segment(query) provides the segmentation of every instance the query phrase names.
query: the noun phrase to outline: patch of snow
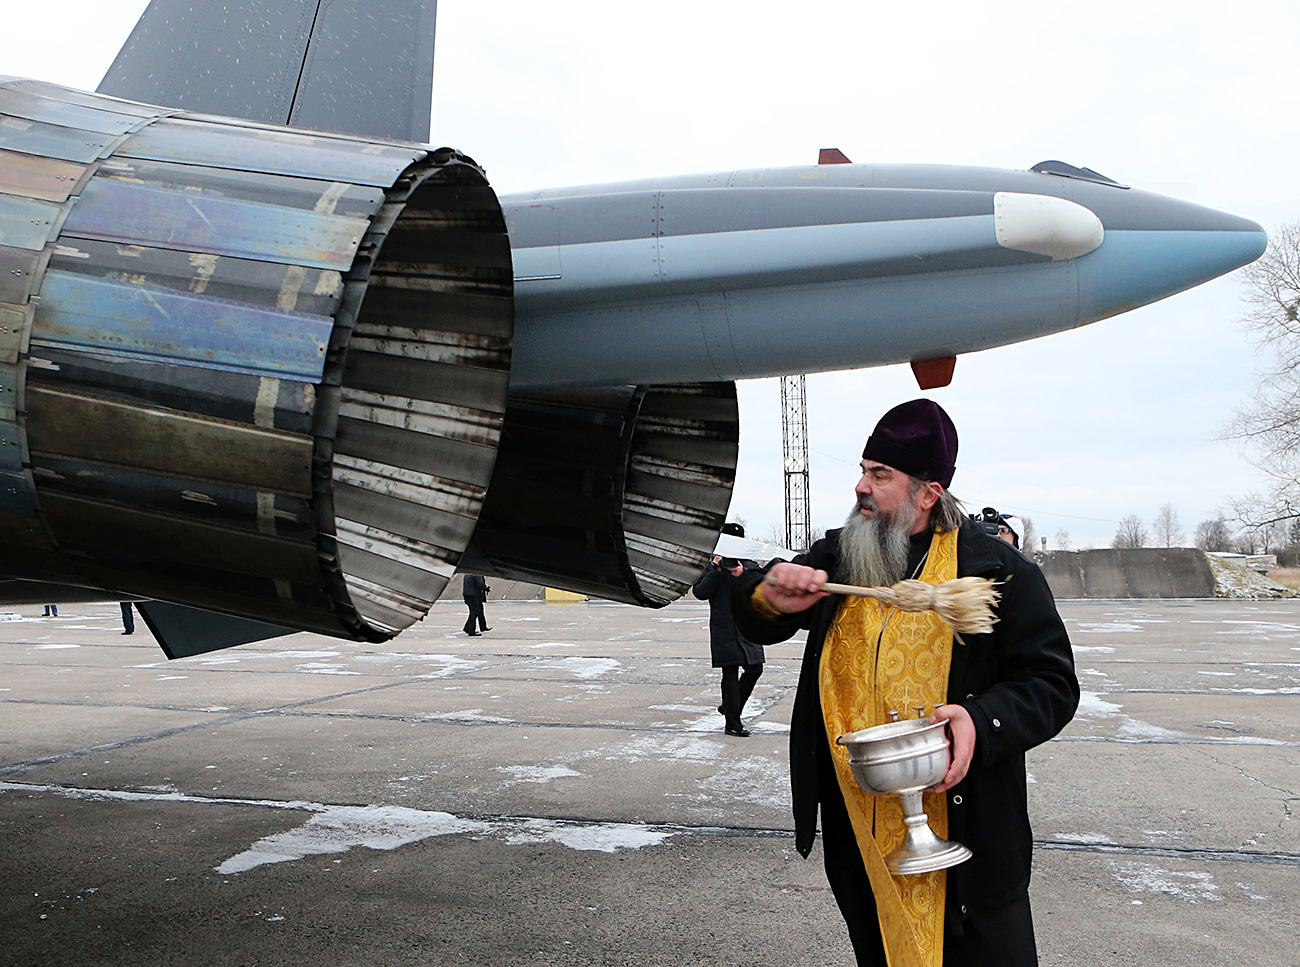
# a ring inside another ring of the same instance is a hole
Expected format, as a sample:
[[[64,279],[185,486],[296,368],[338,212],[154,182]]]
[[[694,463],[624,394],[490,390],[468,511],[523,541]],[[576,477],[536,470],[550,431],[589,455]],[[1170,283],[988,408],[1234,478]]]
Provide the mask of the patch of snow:
[[[522,823],[521,827],[509,834],[505,841],[512,845],[554,842],[576,850],[597,851],[612,853],[620,849],[636,849],[658,845],[670,837],[674,832],[642,825],[614,823],[578,824],[539,819],[531,819]]]
[[[534,783],[546,783],[558,778],[571,777],[580,777],[581,773],[563,766],[550,767],[532,766],[507,766],[496,768],[496,771],[503,773],[511,777],[511,784]]]
[[[1193,903],[1205,901],[1216,902],[1223,899],[1210,873],[1197,871],[1175,872],[1165,870],[1153,864],[1128,861],[1107,861],[1107,865],[1118,880],[1133,892],[1159,893]]]
[[[582,657],[568,657],[552,659],[538,659],[537,664],[542,667],[559,669],[573,674],[576,678],[585,680],[602,676],[622,667],[620,662],[614,659],[606,658]]]
[[[471,722],[502,724],[511,724],[514,720],[507,718],[482,714],[484,709],[479,708],[442,713],[421,715],[421,720],[426,721]]]
[[[479,821],[462,819],[449,813],[424,811],[390,806],[325,806],[302,826],[264,838],[245,851],[227,860],[214,869],[223,874],[242,873],[259,866],[301,859],[308,856],[344,853],[358,846],[384,850],[391,850],[432,837],[460,833],[488,831],[491,824]]]
[[[1062,833],[1058,832],[1053,835],[1057,840],[1068,843],[1098,845],[1116,845],[1115,840],[1105,834],[1098,832],[1072,833]]]
[[[356,671],[346,670],[341,665],[318,662],[310,662],[296,666],[296,670],[306,673],[314,674],[345,675],[358,676],[362,673]]]
[[[313,813],[302,826],[266,837],[214,868],[216,872],[234,876],[263,865],[292,861],[311,856],[341,854],[357,847],[391,850],[437,836],[467,834],[500,838],[509,844],[553,842],[578,850],[610,852],[658,845],[679,832],[674,828],[615,822],[592,823],[529,818],[471,819],[444,812],[419,810],[392,806],[341,806],[304,801],[250,800],[192,796],[173,792],[126,792],[0,781],[0,792],[37,792],[90,801],[158,802],[266,808]]]

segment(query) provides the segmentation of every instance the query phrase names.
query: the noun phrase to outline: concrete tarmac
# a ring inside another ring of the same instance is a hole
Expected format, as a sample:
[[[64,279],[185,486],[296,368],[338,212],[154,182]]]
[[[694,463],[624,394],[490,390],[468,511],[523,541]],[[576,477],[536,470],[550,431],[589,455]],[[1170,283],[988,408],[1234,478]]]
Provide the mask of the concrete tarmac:
[[[801,645],[774,646],[747,713],[751,738],[723,736],[716,676],[708,661],[706,605],[688,600],[656,612],[605,604],[488,603],[488,634],[464,637],[462,604],[439,603],[421,625],[385,646],[351,643],[303,634],[168,663],[142,625],[124,637],[117,605],[66,605],[57,619],[25,606],[0,627],[0,965],[448,965],[819,965],[854,962],[817,853],[807,862],[793,850],[787,788],[787,734]],[[1042,964],[1294,967],[1300,903],[1300,602],[1292,601],[1062,601],[1085,694],[1078,716],[1061,737],[1030,753],[1030,801],[1037,845],[1032,895]]]

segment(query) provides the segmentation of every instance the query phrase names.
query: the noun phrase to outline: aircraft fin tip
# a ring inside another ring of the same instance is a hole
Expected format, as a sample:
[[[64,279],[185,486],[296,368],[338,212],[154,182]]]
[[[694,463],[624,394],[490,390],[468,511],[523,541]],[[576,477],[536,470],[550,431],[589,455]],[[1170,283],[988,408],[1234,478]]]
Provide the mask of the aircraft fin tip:
[[[822,148],[819,152],[818,164],[852,164],[850,160],[839,148]]]
[[[946,356],[923,360],[913,360],[910,364],[920,390],[927,390],[945,387],[951,383],[955,368],[956,356]]]

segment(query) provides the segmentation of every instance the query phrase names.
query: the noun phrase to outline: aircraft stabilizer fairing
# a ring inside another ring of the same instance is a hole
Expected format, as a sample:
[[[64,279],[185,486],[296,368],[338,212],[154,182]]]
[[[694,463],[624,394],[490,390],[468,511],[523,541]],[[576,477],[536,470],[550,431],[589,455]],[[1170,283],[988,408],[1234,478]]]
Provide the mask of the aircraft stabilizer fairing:
[[[502,195],[515,263],[517,315],[512,389],[588,385],[596,381],[723,380],[826,371],[950,357],[1066,330],[1157,301],[1247,264],[1265,251],[1266,235],[1253,221],[1138,190],[1067,174],[948,166],[838,164],[739,171]]]

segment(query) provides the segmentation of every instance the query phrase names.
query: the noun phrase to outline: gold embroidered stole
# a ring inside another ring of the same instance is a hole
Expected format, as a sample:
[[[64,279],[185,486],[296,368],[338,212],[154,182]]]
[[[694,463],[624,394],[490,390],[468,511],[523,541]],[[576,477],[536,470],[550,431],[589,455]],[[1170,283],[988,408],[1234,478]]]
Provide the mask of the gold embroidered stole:
[[[871,883],[889,967],[942,967],[946,872],[890,875],[883,858],[902,841],[905,831],[901,800],[895,795],[875,795],[862,790],[850,770],[847,750],[835,742],[839,735],[889,722],[888,710],[898,710],[902,719],[916,718],[915,706],[944,704],[953,642],[951,628],[932,612],[900,612],[871,598],[847,597],[841,603],[823,647],[820,663],[820,691],[823,713],[839,783]],[[957,577],[957,530],[934,534],[920,580],[934,584]],[[931,828],[943,839],[947,834],[946,793],[924,793],[924,804]]]

